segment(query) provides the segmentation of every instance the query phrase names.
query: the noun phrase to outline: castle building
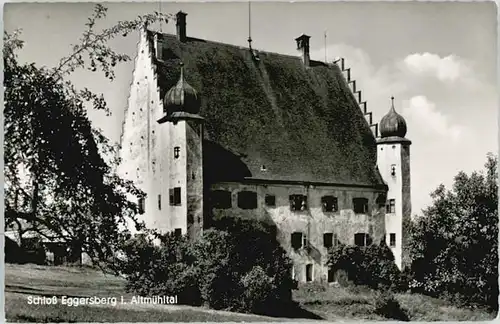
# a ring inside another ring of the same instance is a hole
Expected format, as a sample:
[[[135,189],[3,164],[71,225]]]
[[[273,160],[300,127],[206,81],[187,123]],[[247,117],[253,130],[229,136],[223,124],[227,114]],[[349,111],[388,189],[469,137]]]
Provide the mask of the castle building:
[[[149,228],[195,237],[208,227],[212,218],[227,217],[252,218],[266,223],[274,228],[278,240],[294,262],[293,276],[300,281],[335,281],[335,275],[326,267],[327,249],[339,243],[361,245],[378,244],[385,239],[395,254],[397,264],[401,267],[404,240],[403,221],[410,214],[409,141],[405,139],[406,125],[403,118],[394,111],[394,104],[380,123],[380,138],[377,124],[372,122],[372,116],[342,59],[332,64],[311,60],[309,56],[309,36],[302,35],[295,39],[298,55],[292,56],[261,51],[189,37],[186,31],[186,14],[180,11],[176,17],[177,35],[157,33],[144,27],[141,33],[129,99],[122,131],[120,174],[133,182],[148,195],[139,202],[141,217]]]

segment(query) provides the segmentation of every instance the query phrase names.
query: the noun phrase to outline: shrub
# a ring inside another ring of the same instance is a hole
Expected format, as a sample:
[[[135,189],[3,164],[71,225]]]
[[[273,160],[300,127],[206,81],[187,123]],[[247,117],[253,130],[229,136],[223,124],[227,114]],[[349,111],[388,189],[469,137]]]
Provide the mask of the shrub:
[[[408,321],[409,319],[408,315],[406,310],[402,308],[399,302],[395,298],[393,294],[389,292],[379,293],[375,294],[375,299],[373,303],[375,313],[386,318],[399,320],[404,321]]]
[[[335,270],[343,270],[347,271],[350,280],[357,285],[365,285],[374,289],[389,289],[397,291],[406,290],[407,286],[405,281],[395,263],[392,251],[382,241],[380,245],[373,245],[366,247],[340,245],[332,249],[329,255],[328,264]]]
[[[120,264],[121,272],[127,276],[127,288],[143,295],[153,295],[160,294],[171,295],[176,294],[180,303],[198,305],[203,304],[211,308],[263,313],[291,301],[291,291],[295,283],[291,278],[291,261],[276,240],[264,226],[250,221],[224,219],[214,223],[215,228],[205,230],[201,236],[192,241],[170,235],[157,236],[162,240],[161,245],[155,245],[152,239],[144,236],[136,237],[125,245],[123,249],[125,257]]]
[[[450,299],[455,303],[480,304],[488,307],[494,311],[498,311],[498,182],[497,157],[489,154],[484,169],[480,172],[474,172],[469,175],[460,171],[455,178],[453,186],[449,190],[442,185],[432,193],[433,203],[423,211],[423,216],[411,223],[409,244],[412,258],[412,267],[413,275],[412,286],[415,290],[432,296]]]
[[[241,285],[243,289],[243,292],[241,296],[241,308],[254,313],[265,313],[268,301],[272,302],[273,297],[272,293],[274,289],[273,284],[273,278],[269,277],[263,269],[259,266],[256,266],[241,278]]]
[[[6,236],[5,237],[5,262],[8,263],[22,263],[26,262],[26,260],[25,251],[13,240]]]
[[[179,303],[196,305],[200,304],[200,293],[198,289],[198,273],[192,258],[188,252],[186,239],[169,234],[161,237],[162,245],[155,245],[152,237],[139,235],[128,241],[123,248],[124,258],[118,261],[121,269],[121,273],[126,276],[127,280],[126,287],[127,291],[133,291],[141,295],[156,295],[160,294],[169,295],[177,295]]]

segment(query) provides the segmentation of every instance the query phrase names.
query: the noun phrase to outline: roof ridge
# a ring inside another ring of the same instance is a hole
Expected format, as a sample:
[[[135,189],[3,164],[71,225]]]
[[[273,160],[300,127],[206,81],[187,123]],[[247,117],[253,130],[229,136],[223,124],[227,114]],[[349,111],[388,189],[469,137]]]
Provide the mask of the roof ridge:
[[[243,46],[217,41],[193,37],[187,37],[187,39],[196,40],[214,44],[225,45],[223,46],[228,46],[242,50],[252,50],[258,52],[258,54],[266,54],[277,55],[282,57],[293,58],[300,60],[300,56],[293,55],[258,49],[252,48],[246,47],[248,46]],[[320,61],[314,60],[310,60],[310,62],[322,63],[326,66],[332,67],[336,63],[331,63]],[[165,35],[163,36],[178,37],[174,34],[161,32],[160,34]],[[158,34],[159,32],[147,29],[149,32]]]

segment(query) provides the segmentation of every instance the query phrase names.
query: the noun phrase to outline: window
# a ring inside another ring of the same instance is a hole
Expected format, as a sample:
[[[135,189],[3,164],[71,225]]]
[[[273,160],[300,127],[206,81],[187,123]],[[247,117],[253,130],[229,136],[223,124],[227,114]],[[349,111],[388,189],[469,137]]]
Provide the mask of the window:
[[[291,195],[289,196],[290,202],[290,207],[292,211],[303,211],[307,210],[307,197],[303,195]]]
[[[181,205],[181,188],[179,187],[175,187],[174,190],[174,205]]]
[[[358,214],[364,214],[368,212],[368,199],[364,198],[354,198],[353,201],[353,208],[355,213]]]
[[[333,236],[334,236],[333,239],[333,244],[334,246],[338,246],[340,243],[340,242],[336,233],[334,233]]]
[[[145,199],[146,198],[142,197],[140,199],[139,197],[138,204],[138,210],[139,214],[144,214],[145,212]]]
[[[360,246],[368,246],[372,244],[372,240],[369,234],[363,233],[356,233],[354,237],[355,245]]]
[[[179,146],[175,146],[174,149],[174,157],[175,159],[179,158],[180,154],[180,148]]]
[[[231,194],[229,191],[219,190],[214,190],[216,191],[212,191],[211,196],[212,207],[218,209],[227,209],[232,207]]]
[[[333,268],[331,267],[328,268],[327,277],[327,282],[330,283],[334,282],[334,276],[335,272]]]
[[[176,187],[174,188],[169,190],[169,199],[170,205],[181,205],[181,189],[180,187]]]
[[[238,207],[242,209],[253,209],[257,208],[257,193],[249,191],[242,191],[238,193]]]
[[[395,199],[389,199],[388,204],[386,206],[386,213],[395,213]]]
[[[393,164],[391,166],[391,175],[394,176],[396,175],[396,166],[397,165]]]
[[[396,245],[396,234],[394,233],[390,233],[390,247],[395,247]]]
[[[306,267],[306,282],[311,282],[313,279],[313,265],[311,264],[307,264]]]
[[[323,238],[323,243],[325,248],[329,248],[333,246],[333,233],[324,233]]]
[[[301,232],[295,232],[291,234],[291,242],[292,248],[296,250],[302,248],[303,244],[303,236]]]
[[[161,194],[158,194],[158,209],[161,210]]]
[[[265,198],[265,202],[266,206],[273,207],[277,206],[276,205],[276,197],[273,195],[266,195]]]
[[[334,212],[338,211],[338,205],[337,198],[333,196],[325,196],[323,197],[322,198],[322,206],[323,212]]]
[[[182,229],[180,228],[176,228],[174,231],[174,235],[177,237],[181,237],[182,235]]]

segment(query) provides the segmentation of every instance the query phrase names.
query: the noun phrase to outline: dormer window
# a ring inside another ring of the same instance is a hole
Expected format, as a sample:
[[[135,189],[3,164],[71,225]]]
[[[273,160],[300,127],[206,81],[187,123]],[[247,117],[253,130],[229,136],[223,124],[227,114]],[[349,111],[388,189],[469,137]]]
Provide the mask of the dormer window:
[[[322,198],[322,206],[323,212],[334,212],[338,211],[338,201],[336,197],[332,196],[325,196],[323,197]]]
[[[307,196],[303,195],[290,195],[289,197],[290,203],[290,207],[292,211],[303,211],[307,210]]]
[[[174,149],[174,159],[175,159],[179,158],[180,154],[180,148],[179,146],[175,146]]]

